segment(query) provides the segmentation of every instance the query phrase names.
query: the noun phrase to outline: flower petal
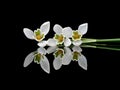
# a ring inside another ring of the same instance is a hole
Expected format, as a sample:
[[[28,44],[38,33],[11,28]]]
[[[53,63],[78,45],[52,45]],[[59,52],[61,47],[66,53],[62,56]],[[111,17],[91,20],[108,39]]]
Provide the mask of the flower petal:
[[[82,44],[82,41],[80,40],[76,40],[78,41],[73,41],[73,45],[78,46]]]
[[[45,47],[47,43],[46,41],[42,41],[37,44],[37,45],[41,47]]]
[[[26,56],[23,66],[26,67],[33,61],[34,56],[34,52],[32,52]]]
[[[69,27],[67,27],[63,29],[62,32],[64,36],[70,38],[68,37],[72,37],[72,29]]]
[[[45,56],[41,59],[40,63],[41,67],[45,72],[50,73],[50,65],[48,60],[46,56]]]
[[[57,25],[54,25],[53,29],[55,33],[59,35],[60,34],[62,34],[62,29],[63,29],[60,25],[56,24]]]
[[[54,69],[57,70],[61,68],[62,64],[62,60],[60,56],[60,54],[58,57],[54,59],[53,64]]]
[[[63,65],[67,65],[70,64],[70,63],[72,59],[72,53],[70,49],[70,48],[65,47],[64,50],[65,48],[65,55],[63,56],[62,63]]]
[[[70,46],[71,44],[71,40],[68,38],[67,37],[64,41],[64,45],[66,46]]]
[[[84,23],[86,24],[83,24],[78,27],[78,31],[83,35],[87,33],[88,27],[88,23]]]
[[[46,49],[42,47],[38,48],[37,50],[40,54],[44,54],[45,56],[46,52]]]
[[[40,28],[41,32],[45,35],[49,32],[50,28],[50,22],[49,21],[44,23],[43,23]]]
[[[81,50],[80,46],[74,46],[72,49],[74,53],[74,51],[81,52],[82,52],[82,48]]]
[[[55,52],[57,48],[56,46],[52,47],[48,47],[47,52],[49,54]]]
[[[34,39],[34,35],[33,31],[27,28],[24,28],[23,31],[25,35],[28,39]]]
[[[83,55],[82,54],[79,58],[78,62],[79,66],[86,70],[87,70],[87,60],[85,56]]]
[[[54,39],[48,39],[47,44],[49,46],[56,46],[57,44],[56,40]]]

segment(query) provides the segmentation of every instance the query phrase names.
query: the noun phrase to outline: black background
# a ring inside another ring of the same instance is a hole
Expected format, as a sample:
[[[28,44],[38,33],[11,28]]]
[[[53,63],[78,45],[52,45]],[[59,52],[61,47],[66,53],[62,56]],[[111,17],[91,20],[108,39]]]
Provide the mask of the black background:
[[[26,68],[23,67],[23,63],[25,58],[30,52],[34,51],[38,48],[37,43],[36,41],[33,41],[26,38],[23,32],[23,28],[29,28],[33,30],[39,28],[41,24],[47,21],[50,21],[51,23],[50,33],[46,36],[46,39],[53,37],[54,33],[53,31],[53,27],[55,24],[59,24],[63,27],[69,26],[73,29],[77,29],[80,24],[84,23],[88,23],[89,26],[87,34],[83,37],[90,38],[116,38],[120,37],[119,30],[119,17],[117,4],[116,7],[111,6],[111,4],[102,3],[96,3],[94,4],[86,1],[86,2],[71,3],[60,2],[50,3],[46,1],[47,2],[35,3],[33,2],[29,4],[28,2],[26,3],[23,2],[15,5],[16,10],[15,8],[14,15],[15,21],[16,49],[16,60],[16,65],[15,69],[17,77],[17,80],[21,80],[23,82],[29,80],[29,81],[36,80],[40,81],[40,83],[47,80],[58,82],[63,81],[61,82],[69,81],[69,83],[74,84],[93,84],[90,86],[94,86],[94,84],[98,84],[99,86],[104,85],[109,82],[111,84],[118,81],[119,79],[119,67],[120,69],[119,61],[119,57],[120,53],[117,51],[113,51],[97,49],[83,48],[82,47],[83,51],[82,53],[86,56],[88,63],[88,70],[86,71],[82,69],[82,68],[78,66],[77,62],[71,62],[71,64],[67,66],[62,66],[61,70],[55,71],[52,65],[53,59],[54,59],[52,55],[47,55],[48,58],[50,63],[51,73],[49,74],[45,73],[41,68],[40,66],[34,63],[31,64]]]

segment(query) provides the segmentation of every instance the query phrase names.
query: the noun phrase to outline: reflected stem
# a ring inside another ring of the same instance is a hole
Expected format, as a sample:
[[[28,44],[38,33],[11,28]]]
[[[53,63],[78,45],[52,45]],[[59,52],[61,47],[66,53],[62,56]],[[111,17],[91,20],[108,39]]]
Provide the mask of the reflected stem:
[[[81,45],[81,47],[94,48],[102,49],[111,50],[120,51],[120,48],[107,47],[101,46],[88,45]]]
[[[86,38],[82,38],[83,43],[87,43],[98,42],[119,42],[120,44],[120,38],[107,39],[94,39]]]

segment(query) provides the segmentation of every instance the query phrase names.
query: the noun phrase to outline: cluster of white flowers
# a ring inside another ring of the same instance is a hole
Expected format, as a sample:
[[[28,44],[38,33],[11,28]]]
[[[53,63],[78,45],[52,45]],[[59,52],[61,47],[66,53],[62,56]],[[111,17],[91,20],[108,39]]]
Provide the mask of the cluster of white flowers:
[[[28,39],[33,39],[37,41],[38,41],[38,45],[39,47],[36,51],[29,54],[28,55],[25,59],[24,63],[24,67],[26,67],[33,61],[38,64],[40,64],[41,67],[45,72],[50,73],[50,65],[48,60],[46,56],[44,55],[48,54],[53,53],[54,57],[53,66],[55,69],[56,70],[60,69],[62,65],[69,65],[71,61],[78,61],[79,67],[80,65],[83,69],[87,70],[87,61],[84,55],[82,53],[81,55],[82,48],[81,50],[80,46],[82,43],[81,37],[85,34],[87,33],[88,24],[87,23],[83,24],[78,27],[78,30],[72,30],[71,27],[67,27],[63,28],[59,25],[58,24],[54,25],[53,30],[55,33],[54,37],[47,40],[44,40],[45,37],[48,33],[50,29],[50,22],[44,22],[38,29],[33,31],[27,28],[24,28],[23,31],[25,35]],[[70,48],[68,47],[72,45],[74,45],[71,50]],[[59,47],[59,45],[63,45],[64,46],[63,48]],[[50,46],[46,49],[44,47],[46,46]]]

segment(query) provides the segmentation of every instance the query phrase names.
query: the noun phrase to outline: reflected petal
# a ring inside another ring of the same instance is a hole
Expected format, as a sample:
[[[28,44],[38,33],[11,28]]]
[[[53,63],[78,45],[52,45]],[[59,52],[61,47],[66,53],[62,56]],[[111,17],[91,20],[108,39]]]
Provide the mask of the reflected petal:
[[[87,70],[87,60],[85,56],[83,55],[82,54],[79,58],[78,62],[79,66],[86,70]]]
[[[39,47],[37,51],[41,54],[44,54],[45,56],[46,52],[46,49],[42,47],[40,47],[40,49]]]
[[[27,28],[24,28],[23,31],[25,35],[28,39],[34,39],[34,35],[33,31]]]
[[[26,58],[25,59],[23,66],[26,67],[33,61],[34,56],[34,52],[33,52],[29,54],[28,54]]]
[[[57,48],[57,46],[53,46],[55,47],[48,47],[47,52],[49,54],[55,52]]]
[[[75,52],[73,51],[82,52],[82,50],[80,46],[75,46],[72,48],[73,52]]]
[[[45,35],[49,32],[50,28],[50,22],[49,21],[44,23],[43,23],[40,28],[41,32]]]
[[[62,60],[60,56],[60,54],[58,57],[54,59],[53,64],[54,69],[57,70],[61,68],[62,64]]]
[[[83,35],[87,33],[88,27],[88,23],[84,23],[86,24],[83,24],[78,27],[78,31]]]
[[[50,65],[48,60],[46,56],[45,55],[43,60],[43,57],[40,62],[41,67],[45,72],[50,73]]]
[[[66,52],[62,59],[62,63],[63,65],[67,65],[70,64],[70,63],[72,59],[72,53],[70,49],[70,48],[65,47],[65,52]]]

